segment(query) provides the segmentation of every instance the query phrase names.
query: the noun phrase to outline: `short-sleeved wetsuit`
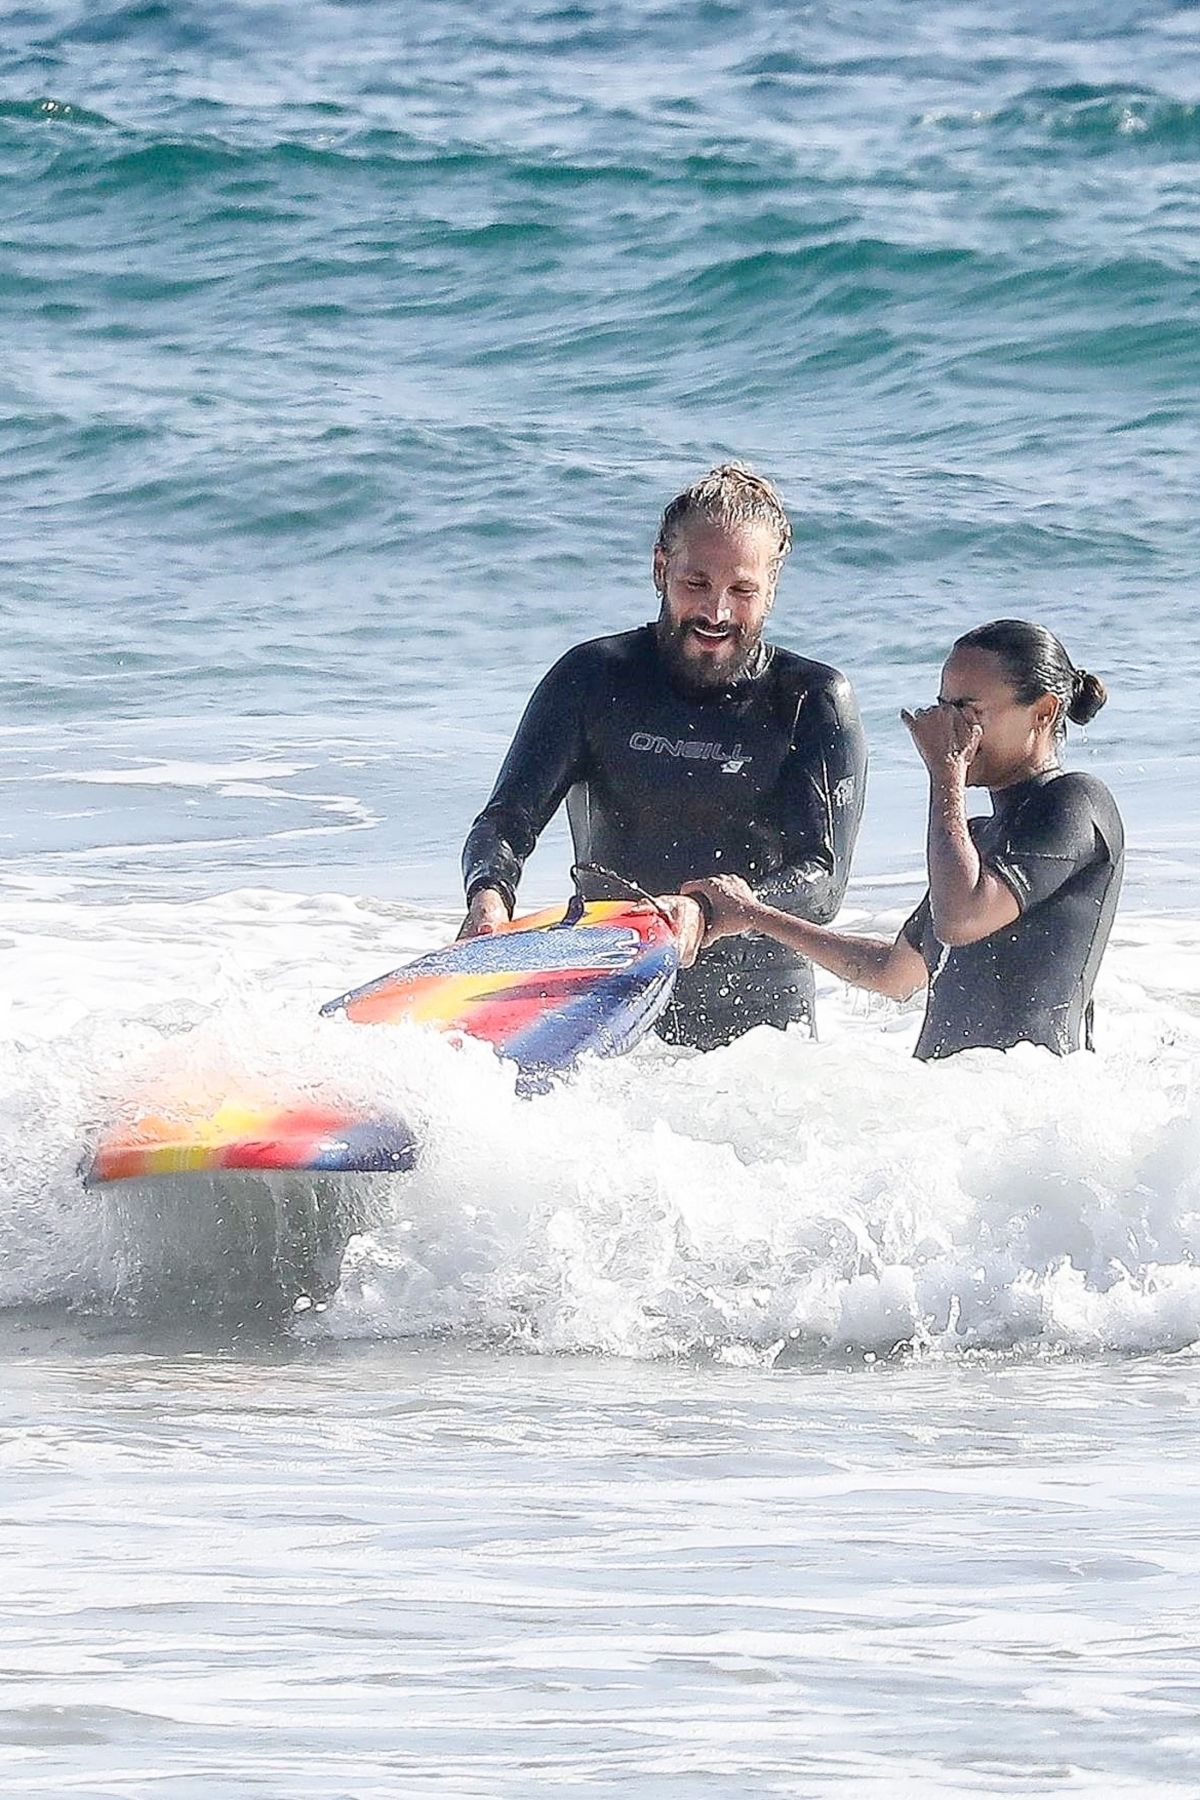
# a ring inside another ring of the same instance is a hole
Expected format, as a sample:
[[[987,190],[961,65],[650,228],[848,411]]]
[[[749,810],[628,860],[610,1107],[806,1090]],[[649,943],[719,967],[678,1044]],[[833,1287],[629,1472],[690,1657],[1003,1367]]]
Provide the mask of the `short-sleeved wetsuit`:
[[[994,814],[968,822],[982,862],[1010,888],[1022,911],[1016,921],[964,946],[944,947],[934,933],[928,893],[904,925],[903,936],[921,954],[929,972],[927,1011],[915,1054],[922,1059],[941,1058],[971,1047],[1007,1048],[1028,1041],[1064,1055],[1092,1042],[1092,990],[1115,913],[1123,868],[1124,834],[1118,809],[1108,789],[1094,776],[1053,768],[993,794]]]
[[[866,751],[858,710],[847,680],[831,667],[764,644],[739,682],[700,698],[673,685],[652,625],[585,643],[568,652],[542,680],[529,702],[488,803],[471,829],[462,857],[468,902],[481,887],[497,888],[511,904],[523,865],[544,826],[565,797],[577,862],[609,869],[653,893],[675,892],[685,880],[725,873],[743,876],[762,899],[810,921],[827,922],[841,905],[864,798]],[[782,1027],[813,1016],[812,969],[806,959],[764,937],[721,940],[679,976],[673,1002],[658,1029],[670,1040],[712,1048],[763,1022]],[[604,885],[593,878],[583,883],[586,898],[605,897]]]

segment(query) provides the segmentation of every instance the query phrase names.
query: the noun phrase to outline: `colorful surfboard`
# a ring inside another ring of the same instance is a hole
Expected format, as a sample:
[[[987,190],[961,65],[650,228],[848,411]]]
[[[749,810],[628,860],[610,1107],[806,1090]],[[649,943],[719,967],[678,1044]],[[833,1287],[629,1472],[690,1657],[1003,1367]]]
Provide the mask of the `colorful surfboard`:
[[[398,1173],[413,1167],[417,1149],[411,1132],[402,1120],[359,1116],[336,1107],[311,1105],[257,1107],[227,1099],[213,1115],[189,1116],[185,1108],[140,1114],[109,1129],[102,1137],[84,1174],[88,1186],[118,1181],[221,1171],[294,1171]]]
[[[674,933],[668,917],[650,905],[602,901],[529,916],[487,937],[468,940],[427,955],[323,1006],[323,1016],[339,1012],[361,1024],[425,1023],[483,1040],[520,1067],[524,1087],[535,1087],[572,1066],[582,1054],[614,1055],[624,1050],[648,1030],[669,1000],[679,962]]]
[[[485,1041],[518,1066],[520,1087],[532,1093],[572,1067],[585,1054],[607,1056],[623,1052],[649,1030],[670,999],[679,962],[675,936],[668,916],[649,903],[574,902],[566,909],[526,916],[490,936],[457,942],[326,1003],[321,1016],[338,1014],[363,1025],[425,1024]],[[105,1131],[85,1171],[86,1184],[221,1170],[386,1173],[412,1168],[418,1149],[405,1121],[304,1104],[262,1107],[231,1097],[214,1113],[199,1116],[184,1103],[137,1114]]]

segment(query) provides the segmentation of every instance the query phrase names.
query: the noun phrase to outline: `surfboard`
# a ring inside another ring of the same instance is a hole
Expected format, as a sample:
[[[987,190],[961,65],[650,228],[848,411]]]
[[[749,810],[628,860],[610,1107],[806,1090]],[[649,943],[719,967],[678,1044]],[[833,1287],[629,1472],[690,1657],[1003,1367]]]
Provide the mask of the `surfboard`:
[[[621,1053],[647,1032],[669,1001],[679,963],[675,934],[668,915],[649,905],[603,900],[530,915],[486,937],[462,941],[422,957],[324,1005],[323,1017],[340,1012],[359,1024],[422,1023],[478,1038],[518,1065],[523,1089],[534,1089],[567,1070],[584,1054],[607,1056]]]
[[[357,1025],[419,1024],[481,1040],[517,1065],[520,1090],[532,1094],[567,1072],[585,1055],[610,1056],[623,1052],[647,1032],[669,1002],[679,964],[674,930],[668,915],[650,903],[572,901],[566,908],[525,916],[489,936],[456,942],[341,995],[319,1009],[323,1017],[342,1015]],[[413,1167],[420,1149],[406,1121],[298,1101],[265,1106],[234,1093],[214,1111],[198,1112],[186,1095],[132,1110],[102,1133],[83,1171],[86,1186],[225,1171],[399,1174]]]
[[[401,1173],[415,1165],[416,1146],[410,1129],[401,1120],[357,1115],[345,1109],[303,1103],[259,1106],[227,1098],[213,1114],[188,1113],[186,1102],[135,1113],[128,1121],[118,1122],[101,1136],[83,1176],[87,1187],[111,1182],[222,1171],[356,1173]]]

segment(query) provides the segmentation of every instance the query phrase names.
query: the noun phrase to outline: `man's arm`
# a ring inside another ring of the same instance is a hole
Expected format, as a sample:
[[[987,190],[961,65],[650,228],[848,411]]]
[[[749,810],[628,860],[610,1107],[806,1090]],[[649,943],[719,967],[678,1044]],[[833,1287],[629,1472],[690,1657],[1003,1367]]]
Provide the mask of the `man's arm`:
[[[462,865],[469,912],[463,933],[487,932],[511,914],[523,865],[545,825],[582,771],[584,762],[583,701],[586,682],[585,645],[568,652],[541,681],[527,705],[488,802],[472,826],[464,847]]]
[[[782,854],[782,864],[749,882],[760,900],[789,914],[821,924],[835,917],[844,896],[865,798],[867,750],[860,714],[850,684],[840,675],[823,688],[805,695],[797,713],[792,744],[773,801]]]

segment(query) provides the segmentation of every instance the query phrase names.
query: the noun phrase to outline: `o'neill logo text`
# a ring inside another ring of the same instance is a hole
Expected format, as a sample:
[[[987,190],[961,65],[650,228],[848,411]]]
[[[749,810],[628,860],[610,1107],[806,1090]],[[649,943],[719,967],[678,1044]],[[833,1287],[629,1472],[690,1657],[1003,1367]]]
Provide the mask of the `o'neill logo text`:
[[[740,744],[731,749],[717,743],[686,739],[674,740],[640,731],[632,734],[628,743],[633,751],[692,761],[707,761],[720,763],[723,774],[736,775],[751,759],[744,755]]]

